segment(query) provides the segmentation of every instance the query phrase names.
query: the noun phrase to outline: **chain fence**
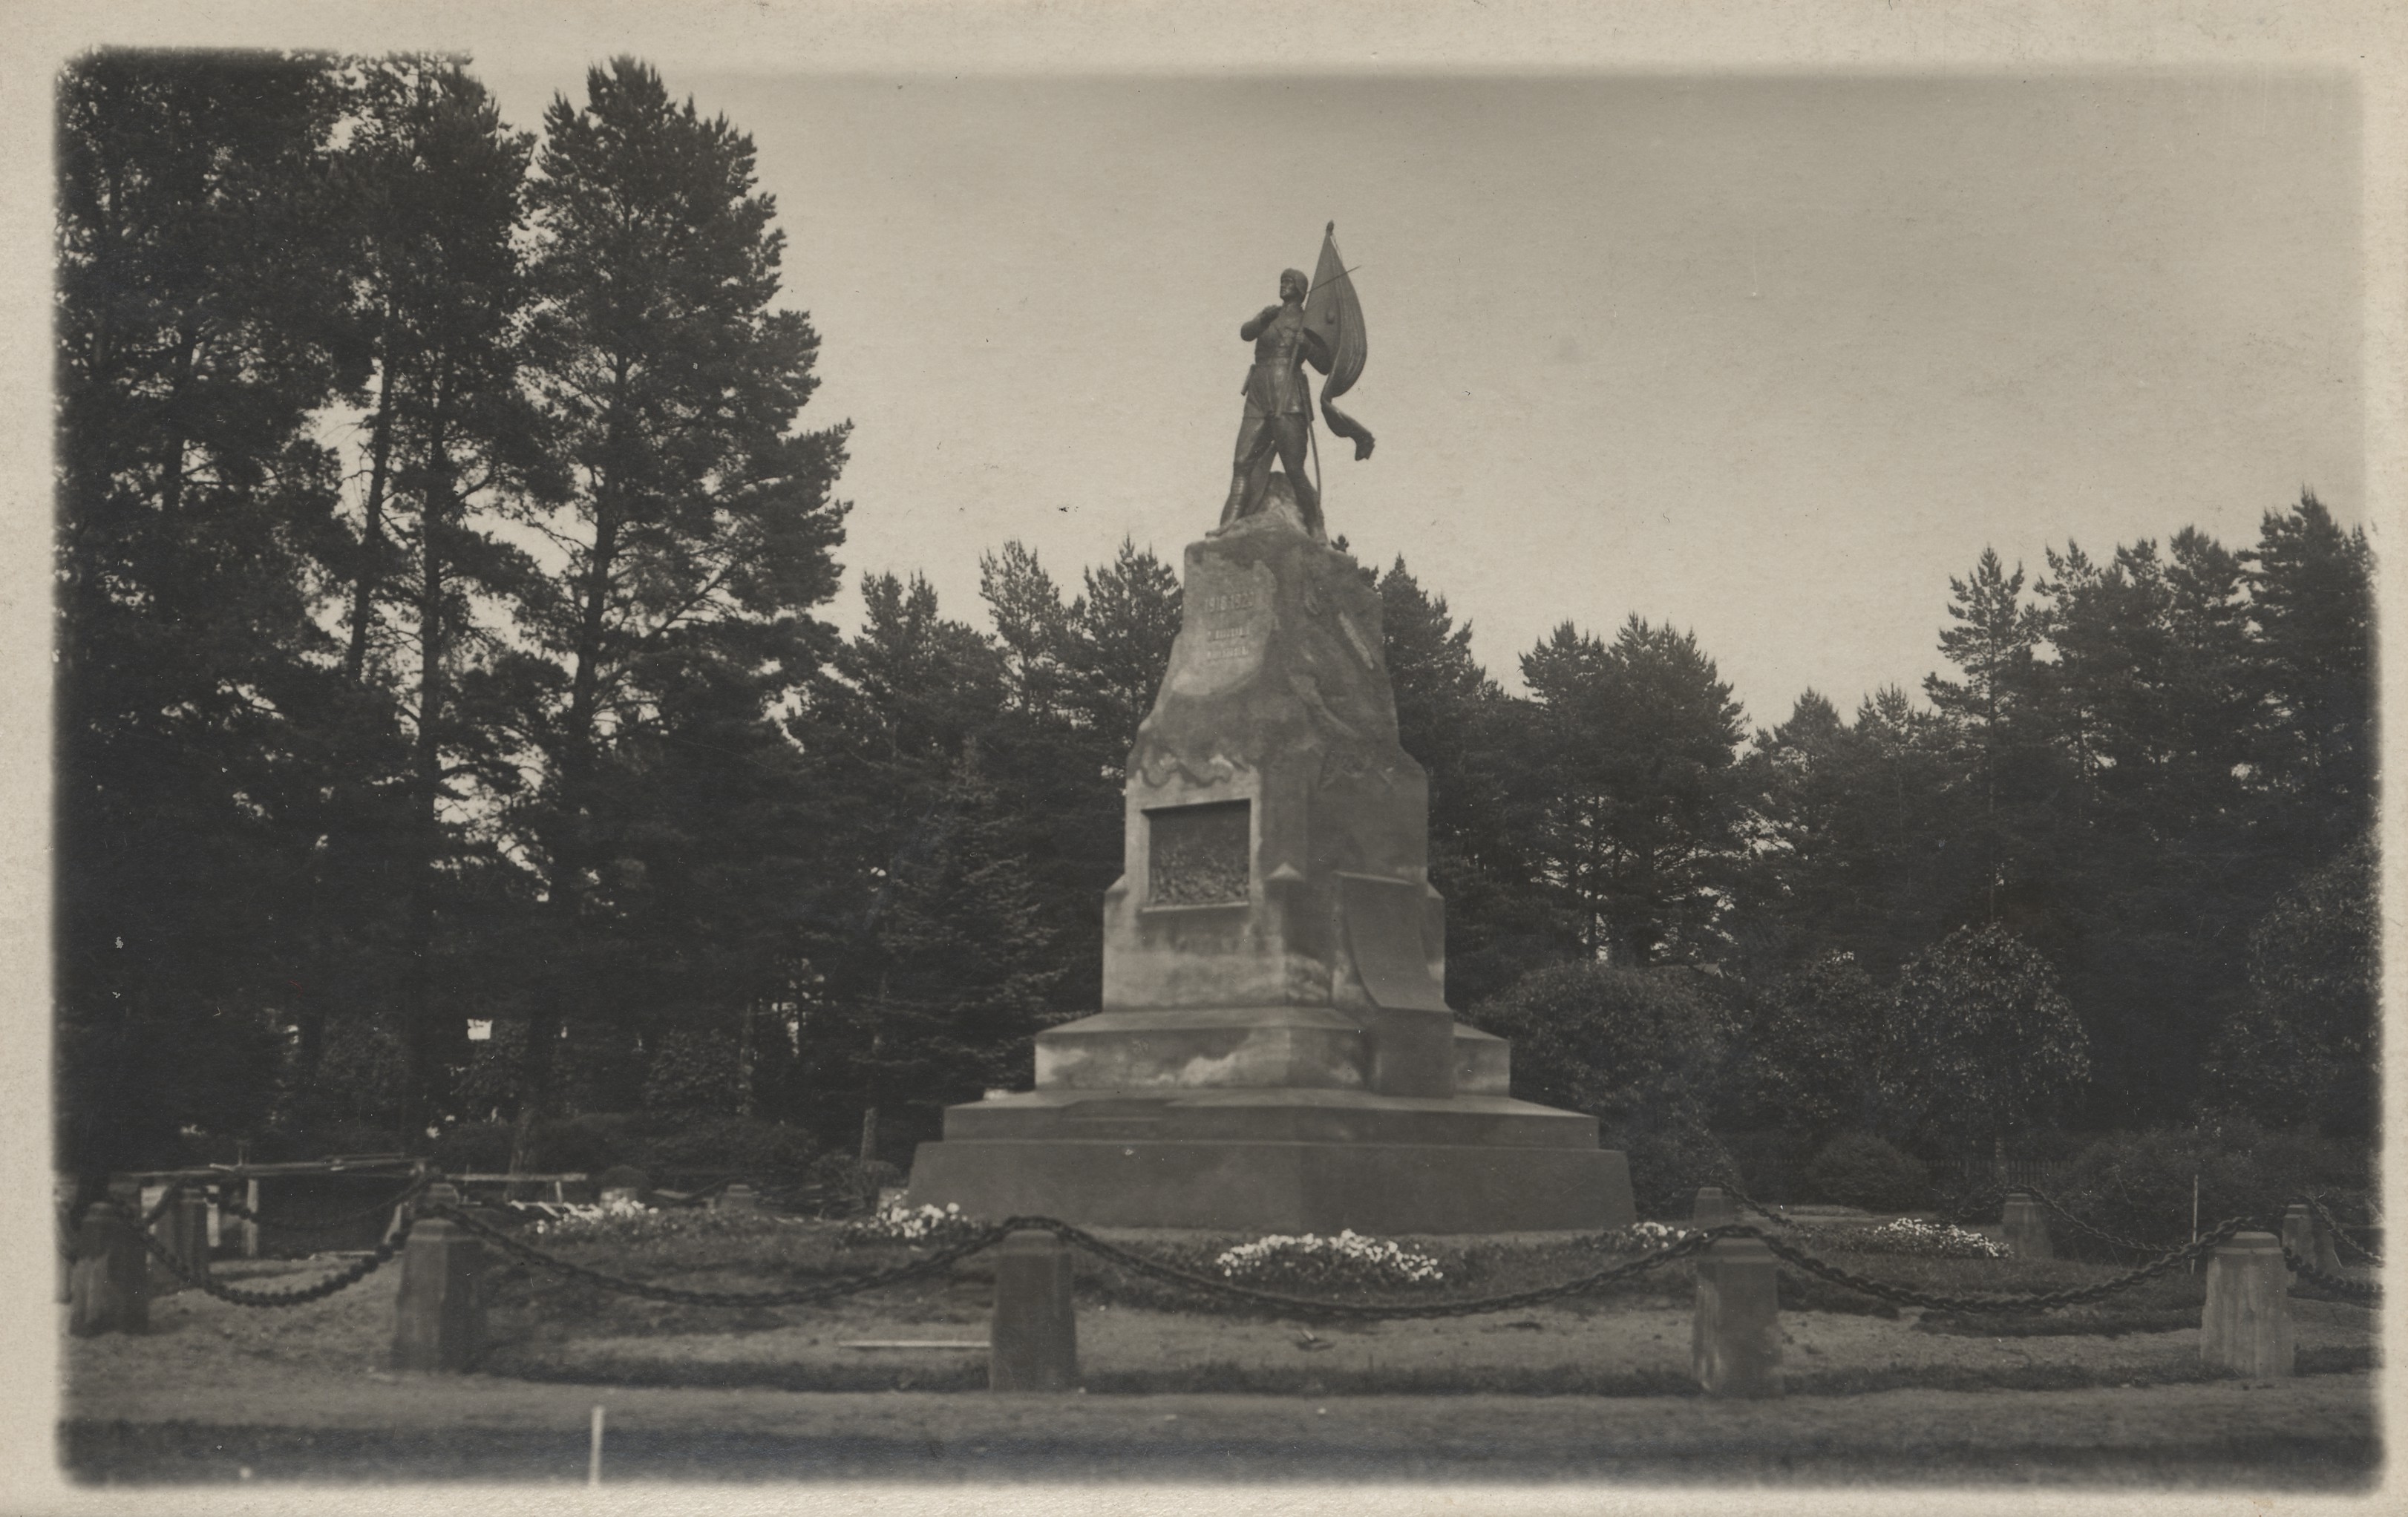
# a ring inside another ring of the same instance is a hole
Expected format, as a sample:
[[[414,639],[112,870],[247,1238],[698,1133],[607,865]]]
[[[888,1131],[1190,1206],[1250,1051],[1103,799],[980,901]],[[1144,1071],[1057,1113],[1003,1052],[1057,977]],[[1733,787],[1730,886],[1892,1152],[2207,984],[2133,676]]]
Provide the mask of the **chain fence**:
[[[1723,1181],[1724,1188],[1740,1207],[1756,1213],[1784,1227],[1801,1228],[1801,1224],[1779,1210],[1756,1200],[1744,1190],[1735,1171],[1727,1171]]]
[[[2146,1243],[2107,1231],[2072,1213],[2046,1192],[2037,1187],[2026,1187],[2025,1192],[2042,1203],[2046,1209],[2087,1237],[2114,1247],[2145,1254],[2153,1254],[2186,1245]]]
[[[693,1306],[771,1307],[814,1303],[933,1275],[1021,1230],[1044,1231],[1089,1255],[1130,1273],[1221,1300],[1296,1315],[1366,1321],[1429,1320],[1522,1309],[1596,1290],[1706,1251],[1716,1240],[1736,1238],[1758,1238],[1780,1260],[1807,1274],[1892,1304],[1960,1314],[2028,1313],[2100,1301],[2205,1256],[2250,1224],[2248,1219],[2230,1219],[2198,1239],[2110,1280],[2049,1292],[1957,1296],[1936,1294],[1845,1269],[1752,1224],[1731,1224],[1689,1233],[1674,1244],[1570,1280],[1502,1295],[1426,1302],[1364,1302],[1309,1297],[1261,1289],[1197,1272],[1107,1241],[1073,1224],[1044,1217],[1016,1217],[982,1228],[918,1262],[810,1286],[773,1292],[712,1292],[634,1281],[559,1257],[452,1208],[432,1209],[523,1262],[614,1292]],[[2338,1281],[2338,1287],[2361,1292],[2370,1288],[2354,1281]]]
[[[1801,1271],[1890,1303],[1956,1314],[1995,1314],[2034,1312],[2096,1302],[2144,1282],[2206,1254],[2252,1224],[2246,1218],[2226,1220],[2200,1238],[2110,1280],[2050,1292],[1958,1296],[1943,1295],[1858,1274],[1818,1258],[1775,1237],[1764,1236],[1764,1240],[1774,1254]]]
[[[1736,1223],[1688,1232],[1673,1243],[1576,1278],[1501,1295],[1453,1300],[1373,1302],[1296,1295],[1211,1276],[1108,1241],[1072,1224],[1047,1217],[1017,1216],[982,1226],[909,1264],[773,1291],[710,1291],[630,1279],[554,1254],[455,1204],[407,1207],[436,1180],[430,1174],[360,1217],[393,1210],[396,1224],[370,1253],[312,1285],[290,1291],[251,1291],[226,1285],[191,1268],[122,1203],[108,1203],[136,1227],[149,1252],[185,1284],[241,1307],[289,1307],[326,1298],[371,1275],[403,1248],[419,1213],[440,1218],[525,1265],[611,1292],[675,1305],[766,1309],[816,1304],[939,1275],[1019,1231],[1043,1231],[1093,1258],[1134,1275],[1221,1301],[1291,1315],[1360,1321],[1433,1320],[1523,1309],[1603,1288],[1705,1252],[1723,1238],[1756,1238],[1780,1262],[1814,1278],[1894,1305],[1962,1315],[2032,1313],[2100,1301],[2204,1257],[2254,1223],[2248,1218],[2229,1218],[2188,1244],[2159,1250],[2092,1226],[2038,1190],[2031,1193],[2070,1224],[2104,1241],[2157,1256],[2109,1280],[2046,1292],[1949,1295],[1854,1271],[1815,1255],[1789,1238],[1753,1224]],[[2325,1273],[2284,1249],[2285,1262],[2297,1278],[2342,1299],[2370,1306],[2381,1300],[2380,1285]],[[1749,1196],[1732,1179],[1729,1192],[1738,1202],[1793,1233],[1812,1231]]]
[[[194,1271],[149,1228],[140,1226],[131,1209],[120,1209],[120,1214],[136,1228],[148,1252],[186,1285],[235,1305],[254,1308],[282,1308],[298,1306],[327,1298],[368,1277],[400,1252],[406,1243],[415,1219],[409,1212],[402,1212],[394,1230],[365,1256],[345,1268],[308,1286],[284,1291],[253,1291],[223,1284],[204,1271]]]
[[[2311,1194],[2307,1198],[2308,1204],[2334,1238],[2362,1259],[2379,1267],[2383,1263],[2382,1258],[2360,1242],[2333,1214],[2322,1197]]]
[[[369,1219],[389,1213],[425,1190],[431,1180],[415,1182],[388,1199],[330,1216],[303,1221],[263,1218],[244,1203],[223,1196],[217,1203],[221,1210],[233,1217],[276,1232],[305,1235],[340,1232]]]
[[[2310,1261],[2301,1259],[2286,1245],[2281,1251],[2286,1266],[2297,1278],[2352,1304],[2372,1307],[2381,1303],[2383,1290],[2378,1282],[2358,1281],[2329,1274],[2319,1269]]]

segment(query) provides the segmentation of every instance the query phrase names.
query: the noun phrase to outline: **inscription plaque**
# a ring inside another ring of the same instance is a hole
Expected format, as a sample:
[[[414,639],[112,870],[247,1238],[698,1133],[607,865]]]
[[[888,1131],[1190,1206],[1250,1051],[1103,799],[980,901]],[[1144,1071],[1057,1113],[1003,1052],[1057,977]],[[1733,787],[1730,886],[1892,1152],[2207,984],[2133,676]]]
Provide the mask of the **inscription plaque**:
[[[1241,903],[1248,898],[1250,880],[1250,801],[1236,801],[1147,810],[1150,905],[1177,906]]]

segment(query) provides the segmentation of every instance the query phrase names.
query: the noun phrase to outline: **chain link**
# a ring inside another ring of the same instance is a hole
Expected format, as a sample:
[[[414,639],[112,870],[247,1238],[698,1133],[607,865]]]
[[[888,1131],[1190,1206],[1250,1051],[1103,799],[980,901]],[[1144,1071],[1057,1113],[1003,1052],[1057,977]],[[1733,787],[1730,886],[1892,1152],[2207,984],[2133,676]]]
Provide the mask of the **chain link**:
[[[2195,1258],[2202,1257],[2248,1225],[2247,1219],[2229,1219],[2192,1244],[2182,1247],[2125,1274],[2086,1286],[2014,1295],[1950,1296],[1923,1292],[1904,1285],[1860,1275],[1830,1264],[1779,1238],[1752,1228],[1742,1229],[1761,1238],[1776,1256],[1809,1274],[1894,1304],[1954,1313],[1980,1314],[2047,1310],[2100,1300],[2162,1274]]]
[[[1187,1270],[1111,1244],[1074,1225],[1045,1217],[1014,1217],[980,1230],[918,1262],[812,1286],[772,1292],[713,1292],[666,1286],[620,1277],[561,1258],[447,1206],[432,1210],[524,1262],[618,1293],[682,1305],[763,1308],[817,1303],[936,1274],[959,1261],[995,1246],[1015,1230],[1045,1231],[1093,1256],[1142,1276],[1214,1296],[1296,1314],[1375,1320],[1453,1317],[1514,1309],[1585,1292],[1701,1251],[1717,1234],[1698,1234],[1656,1252],[1558,1284],[1503,1296],[1457,1301],[1384,1305],[1312,1299],[1257,1289]]]
[[[2333,1214],[2320,1197],[2312,1195],[2306,1198],[2315,1213],[2336,1240],[2349,1248],[2351,1252],[2377,1267],[2382,1265],[2382,1258],[2357,1240]]]
[[[1071,1224],[1048,1218],[1010,1218],[1006,1228],[1046,1231],[1087,1253],[1146,1277],[1211,1295],[1297,1314],[1360,1320],[1412,1320],[1459,1317],[1521,1309],[1588,1292],[1703,1251],[1712,1241],[1733,1231],[1729,1227],[1693,1233],[1673,1244],[1618,1265],[1553,1285],[1500,1296],[1438,1302],[1379,1304],[1312,1299],[1261,1290],[1183,1269],[1106,1242]]]
[[[767,1292],[713,1292],[661,1285],[617,1276],[553,1255],[449,1204],[429,1208],[430,1214],[443,1218],[522,1261],[615,1293],[688,1306],[767,1308],[812,1304],[939,1273],[960,1260],[999,1243],[1010,1229],[1009,1224],[984,1228],[914,1263],[810,1286]]]
[[[1753,1211],[1782,1226],[1799,1229],[1802,1225],[1780,1211],[1754,1199],[1740,1184],[1735,1170],[1726,1174],[1722,1183],[1740,1207]]]
[[[366,1256],[347,1267],[307,1287],[282,1292],[250,1291],[219,1283],[206,1273],[194,1271],[148,1228],[136,1228],[148,1251],[187,1285],[236,1305],[258,1308],[295,1307],[326,1298],[371,1275],[403,1248],[415,1219],[404,1212],[396,1228]],[[121,1214],[133,1223],[133,1216],[121,1209]]]
[[[145,1214],[141,1216],[139,1224],[146,1229],[154,1226],[174,1208],[184,1187],[181,1182],[171,1182],[166,1185],[160,1200]]]
[[[2382,1300],[2382,1289],[2378,1282],[2361,1281],[2324,1273],[2308,1261],[2300,1259],[2285,1244],[2282,1252],[2286,1265],[2298,1278],[2342,1297],[2351,1303],[2372,1307]]]
[[[2187,1246],[2145,1243],[2108,1232],[2073,1214],[2044,1191],[2033,1186],[2025,1188],[2026,1192],[2079,1231],[2094,1238],[2113,1246],[2145,1254],[2157,1254],[2169,1249]]]

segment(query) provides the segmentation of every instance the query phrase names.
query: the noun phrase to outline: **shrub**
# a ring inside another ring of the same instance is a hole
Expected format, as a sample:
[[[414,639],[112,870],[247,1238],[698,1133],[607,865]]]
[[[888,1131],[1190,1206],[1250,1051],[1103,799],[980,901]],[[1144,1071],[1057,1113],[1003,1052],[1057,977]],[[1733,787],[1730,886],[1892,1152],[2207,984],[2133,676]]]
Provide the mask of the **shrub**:
[[[598,1172],[617,1165],[640,1162],[643,1144],[629,1115],[614,1112],[584,1112],[574,1116],[538,1123],[532,1134],[528,1167],[538,1172]]]
[[[1599,1119],[1603,1145],[1623,1150],[1628,1157],[1635,1199],[1641,1211],[1660,1214],[1683,1209],[1694,1189],[1721,1176],[1728,1159],[1703,1128],[1727,1042],[1724,1013],[1693,970],[1642,970],[1584,963],[1553,965],[1526,976],[1507,992],[1476,1008],[1468,1019],[1483,1029],[1514,1041],[1513,1094],[1528,1100],[1586,1112]]]
[[[1785,1125],[1817,1138],[1870,1125],[1882,1106],[1880,1088],[1887,1000],[1872,980],[1845,954],[1832,952],[1784,976],[1751,1029],[1745,1072],[1750,1093]]]
[[[1885,1059],[1894,1075],[1885,1091],[1885,1129],[1928,1152],[1984,1148],[1997,1136],[2048,1123],[2089,1074],[2086,1034],[2046,959],[2000,925],[1959,928],[1902,968],[1895,994]]]
[[[2050,1196],[2075,1216],[2105,1231],[2143,1243],[2173,1243],[2189,1238],[2193,1179],[2199,1181],[2199,1220],[2203,1229],[2235,1215],[2275,1225],[2286,1205],[2313,1193],[2362,1191],[2371,1184],[2372,1154],[2365,1145],[2303,1133],[2269,1133],[2251,1123],[2236,1121],[2215,1125],[2115,1135],[2093,1141],[2047,1189]],[[2078,1230],[2053,1219],[2051,1239],[2070,1250],[2119,1258],[2128,1256],[2086,1238]]]
[[[844,1152],[827,1153],[812,1163],[806,1173],[806,1182],[819,1190],[821,1213],[829,1216],[848,1216],[872,1211],[877,1206],[879,1194],[883,1188],[903,1183],[904,1171],[881,1160],[863,1161]]]
[[[732,1113],[742,1096],[743,1068],[738,1039],[723,1028],[682,1026],[667,1030],[657,1040],[645,1066],[642,1100],[646,1108]]]
[[[458,1123],[446,1128],[433,1145],[432,1157],[437,1166],[451,1173],[499,1172],[508,1166],[514,1134],[509,1123]]]
[[[1212,1262],[1225,1278],[1272,1287],[1371,1289],[1441,1284],[1444,1274],[1437,1259],[1392,1241],[1361,1236],[1348,1229],[1334,1237],[1273,1235],[1224,1252]]]
[[[808,1133],[798,1127],[746,1116],[708,1116],[688,1114],[671,1123],[654,1117],[655,1132],[643,1145],[644,1163],[656,1171],[723,1170],[752,1174],[801,1175],[810,1164],[817,1148]]]
[[[2249,936],[2248,998],[2217,1031],[2203,1075],[2213,1104],[2241,1116],[2275,1126],[2304,1125],[2337,1134],[2368,1134],[2374,1123],[2379,1016],[2375,851],[2363,840],[2283,894]]]
[[[1838,1138],[1820,1151],[1809,1164],[1806,1176],[1817,1194],[1828,1200],[1874,1210],[1901,1210],[1919,1205],[1929,1192],[1930,1177],[1924,1165],[1871,1134],[1854,1133]]]

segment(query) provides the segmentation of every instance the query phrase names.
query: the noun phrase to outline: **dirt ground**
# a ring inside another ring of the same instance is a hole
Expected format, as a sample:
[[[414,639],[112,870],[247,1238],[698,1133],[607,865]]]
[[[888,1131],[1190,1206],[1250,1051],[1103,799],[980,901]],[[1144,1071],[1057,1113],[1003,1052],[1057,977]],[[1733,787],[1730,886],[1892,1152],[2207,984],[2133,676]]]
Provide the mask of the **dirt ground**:
[[[1645,1302],[1343,1328],[1082,1306],[1078,1331],[1086,1395],[1043,1397],[952,1394],[983,1384],[982,1358],[972,1351],[853,1351],[851,1338],[974,1339],[983,1336],[985,1295],[974,1281],[903,1306],[754,1314],[719,1331],[571,1338],[544,1345],[548,1372],[582,1381],[395,1375],[385,1367],[398,1277],[391,1268],[322,1303],[274,1310],[236,1308],[189,1291],[155,1300],[150,1335],[68,1340],[61,1456],[76,1479],[107,1482],[447,1479],[582,1480],[590,1408],[607,1406],[611,1479],[1299,1479],[1608,1480],[2363,1487],[2379,1462],[2371,1375],[2359,1367],[2260,1383],[2197,1379],[2197,1331],[1985,1339],[1920,1331],[1914,1320],[1784,1311],[1790,1395],[1758,1404],[1705,1400],[1687,1381],[1688,1312]],[[2298,1301],[2303,1365],[2367,1363],[2370,1312]],[[237,1267],[259,1282],[298,1283],[325,1265]],[[1521,1395],[1434,1395],[1471,1376]]]

